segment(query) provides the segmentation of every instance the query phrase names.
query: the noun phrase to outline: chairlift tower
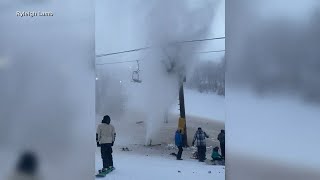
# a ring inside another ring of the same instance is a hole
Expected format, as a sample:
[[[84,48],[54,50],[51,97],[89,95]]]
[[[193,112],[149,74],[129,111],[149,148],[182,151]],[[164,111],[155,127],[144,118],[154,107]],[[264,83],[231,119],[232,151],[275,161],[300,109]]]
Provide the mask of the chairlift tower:
[[[185,147],[189,147],[187,137],[186,119],[185,110],[184,93],[184,87],[183,85],[185,81],[186,83],[186,79],[185,75],[181,81],[180,80],[179,97],[180,116],[179,121],[179,128],[183,129],[183,133],[184,139],[183,137]]]

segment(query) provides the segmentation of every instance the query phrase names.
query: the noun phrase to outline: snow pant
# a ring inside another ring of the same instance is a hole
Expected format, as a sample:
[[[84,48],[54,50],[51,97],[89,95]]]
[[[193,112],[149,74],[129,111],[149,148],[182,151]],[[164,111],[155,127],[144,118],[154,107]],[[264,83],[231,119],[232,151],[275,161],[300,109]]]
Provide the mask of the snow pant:
[[[110,143],[106,143],[108,144],[101,144],[101,155],[103,163],[103,168],[107,168],[111,166],[113,166],[112,148],[112,144]]]
[[[204,161],[206,158],[206,146],[197,146],[198,156],[199,161]]]
[[[225,143],[220,143],[221,153],[222,157],[225,158]]]
[[[182,146],[178,146],[179,151],[178,152],[177,157],[176,155],[177,159],[181,159],[182,154],[183,150]]]

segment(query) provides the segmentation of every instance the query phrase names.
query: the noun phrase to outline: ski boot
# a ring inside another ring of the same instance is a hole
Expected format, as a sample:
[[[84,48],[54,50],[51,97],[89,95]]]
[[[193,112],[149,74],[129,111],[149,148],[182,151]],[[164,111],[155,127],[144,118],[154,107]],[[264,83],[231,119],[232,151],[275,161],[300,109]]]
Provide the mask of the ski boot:
[[[109,169],[107,168],[103,168],[100,170],[97,171],[100,173],[105,172]]]
[[[109,166],[107,169],[107,171],[111,171],[115,170],[115,167],[113,166]]]

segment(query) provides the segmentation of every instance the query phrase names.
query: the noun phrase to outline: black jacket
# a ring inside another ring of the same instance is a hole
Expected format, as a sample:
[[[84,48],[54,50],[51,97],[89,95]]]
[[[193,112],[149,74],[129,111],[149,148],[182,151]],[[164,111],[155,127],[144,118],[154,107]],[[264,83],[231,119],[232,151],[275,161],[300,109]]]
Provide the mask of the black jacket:
[[[220,142],[221,143],[225,143],[225,133],[221,133],[223,132],[219,133],[218,138],[217,138]]]

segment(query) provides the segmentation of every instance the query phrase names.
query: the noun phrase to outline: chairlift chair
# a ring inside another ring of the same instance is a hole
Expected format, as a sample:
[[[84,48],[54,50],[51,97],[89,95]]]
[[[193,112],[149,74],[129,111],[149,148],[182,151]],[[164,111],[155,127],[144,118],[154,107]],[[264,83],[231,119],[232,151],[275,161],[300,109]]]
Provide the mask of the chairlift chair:
[[[136,71],[133,71],[132,76],[132,81],[137,83],[141,83],[143,81],[139,78],[139,74],[140,70],[138,59],[137,61],[137,67],[138,67]]]
[[[137,83],[141,83],[142,82],[139,77],[139,71],[133,71],[132,76],[132,81]]]

